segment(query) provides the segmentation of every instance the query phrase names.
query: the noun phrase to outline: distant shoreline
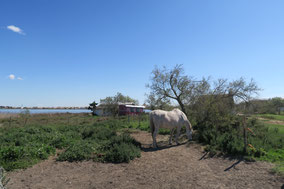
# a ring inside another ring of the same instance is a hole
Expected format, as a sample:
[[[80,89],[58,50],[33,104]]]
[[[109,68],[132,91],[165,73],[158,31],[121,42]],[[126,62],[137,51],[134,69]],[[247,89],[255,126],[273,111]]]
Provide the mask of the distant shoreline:
[[[0,106],[0,109],[41,109],[39,110],[44,109],[88,109],[88,107],[18,107],[4,106]]]
[[[82,109],[84,108],[78,109],[46,109],[48,108],[42,109],[33,109],[35,108],[27,109],[20,109],[22,108],[14,109],[1,109],[0,107],[0,114],[21,114],[25,113],[32,114],[49,114],[66,113],[91,113],[91,110],[87,109]]]

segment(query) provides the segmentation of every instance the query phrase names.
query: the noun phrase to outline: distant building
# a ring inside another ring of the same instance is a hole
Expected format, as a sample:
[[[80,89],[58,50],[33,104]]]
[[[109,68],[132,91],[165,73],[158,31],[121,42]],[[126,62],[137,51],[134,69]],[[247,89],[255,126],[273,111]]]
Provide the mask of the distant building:
[[[129,102],[131,103],[118,103],[118,114],[119,116],[126,115],[138,115],[144,112],[145,106],[141,106],[135,105],[136,104]],[[111,113],[106,111],[105,105],[101,104],[100,105],[96,107],[95,114],[99,116],[107,116],[111,115]]]
[[[94,114],[100,116],[107,116],[111,115],[111,114],[105,111],[105,107],[102,105],[100,105],[96,107]]]
[[[132,104],[125,103],[123,104],[119,104],[119,115],[138,115],[144,112],[145,106],[140,106]]]

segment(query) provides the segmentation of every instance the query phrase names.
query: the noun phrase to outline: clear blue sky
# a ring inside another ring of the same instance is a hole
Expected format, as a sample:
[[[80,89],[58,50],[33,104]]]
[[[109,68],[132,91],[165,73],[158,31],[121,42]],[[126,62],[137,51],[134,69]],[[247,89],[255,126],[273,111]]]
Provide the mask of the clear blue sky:
[[[0,0],[0,105],[25,106],[86,106],[94,100],[98,101],[107,96],[112,96],[119,92],[137,99],[142,104],[148,91],[144,85],[149,82],[150,74],[155,65],[160,66],[164,65],[170,68],[177,64],[183,64],[186,74],[199,78],[204,77],[237,79],[242,76],[248,79],[253,78],[263,90],[260,94],[260,98],[266,98],[279,96],[284,98],[284,0],[213,0],[82,0]]]

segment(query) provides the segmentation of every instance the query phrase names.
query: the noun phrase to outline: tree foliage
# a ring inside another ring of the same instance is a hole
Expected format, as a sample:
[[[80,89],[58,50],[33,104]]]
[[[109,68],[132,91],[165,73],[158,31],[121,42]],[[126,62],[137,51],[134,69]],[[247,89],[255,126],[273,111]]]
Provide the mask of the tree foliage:
[[[249,109],[251,113],[272,114],[280,114],[281,112],[281,108],[283,108],[284,106],[284,99],[280,97],[273,97],[275,98],[267,99],[256,99],[251,101],[251,105],[250,109]],[[238,106],[239,109],[243,109],[244,105],[244,103],[240,103]]]
[[[204,88],[207,82],[204,78],[201,82],[201,84],[197,84],[191,77],[185,75],[184,72],[182,65],[176,65],[172,70],[168,70],[165,66],[162,70],[157,67],[152,71],[151,82],[152,83],[146,86],[151,89],[151,94],[148,96],[152,98],[158,99],[157,102],[161,102],[162,99],[165,102],[170,99],[176,101],[179,105],[182,111],[187,114],[185,107],[185,104],[189,102],[194,95],[194,89],[198,88],[202,89],[202,84]]]
[[[115,96],[106,97],[105,99],[101,99],[100,101],[100,105],[104,107],[103,108],[105,112],[114,116],[118,115],[119,111],[119,103],[130,103],[137,104],[139,103],[138,100],[132,98],[128,96],[126,96],[118,92]]]
[[[260,90],[254,80],[247,81],[242,77],[236,80],[221,79],[213,80],[210,77],[199,80],[185,74],[182,65],[176,65],[174,68],[170,69],[163,67],[163,69],[155,68],[152,73],[151,79],[151,83],[147,85],[150,89],[150,94],[148,97],[148,101],[153,102],[160,102],[154,99],[161,99],[165,102],[169,101],[173,101],[178,104],[183,112],[188,116],[196,131],[195,134],[195,138],[199,141],[210,145],[212,149],[221,150],[228,153],[237,154],[242,151],[243,147],[241,138],[242,134],[242,125],[239,120],[235,107],[237,103],[244,102],[246,108],[249,103]]]
[[[147,108],[151,110],[160,109],[165,110],[169,110],[173,109],[173,105],[172,105],[170,100],[166,98],[161,98],[154,96],[156,95],[152,93],[148,95],[147,94],[147,99],[145,101],[146,105],[147,103]]]
[[[183,112],[188,116],[190,112],[192,107],[198,104],[202,104],[204,100],[210,101],[209,106],[220,101],[224,100],[231,104],[231,108],[235,102],[240,102],[242,101],[249,102],[256,93],[260,90],[252,78],[250,82],[248,82],[243,78],[236,80],[230,81],[227,79],[219,79],[215,81],[211,81],[210,77],[197,80],[193,77],[185,75],[182,65],[177,65],[172,69],[167,69],[165,66],[161,69],[156,66],[152,72],[151,79],[151,83],[146,86],[151,90],[147,100],[148,104],[150,102],[152,107],[155,107],[152,103],[156,103],[156,107],[159,107],[162,102],[168,102],[171,100],[175,101],[180,107]]]

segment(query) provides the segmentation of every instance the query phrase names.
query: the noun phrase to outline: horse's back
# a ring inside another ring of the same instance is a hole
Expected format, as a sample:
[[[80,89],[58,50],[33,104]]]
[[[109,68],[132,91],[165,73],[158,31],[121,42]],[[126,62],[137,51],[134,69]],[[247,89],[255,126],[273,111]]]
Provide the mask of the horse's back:
[[[176,127],[177,125],[182,123],[187,120],[187,119],[184,113],[178,109],[175,109],[171,111],[157,110],[155,110],[150,113],[150,120],[155,124],[153,125],[158,125],[159,127],[168,128]]]

